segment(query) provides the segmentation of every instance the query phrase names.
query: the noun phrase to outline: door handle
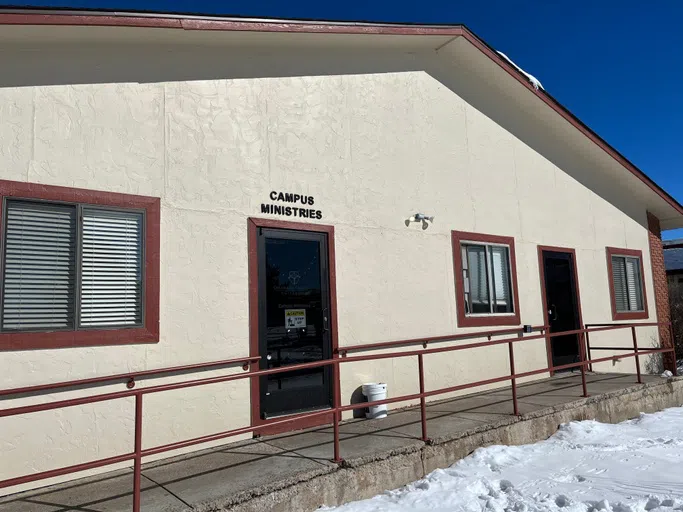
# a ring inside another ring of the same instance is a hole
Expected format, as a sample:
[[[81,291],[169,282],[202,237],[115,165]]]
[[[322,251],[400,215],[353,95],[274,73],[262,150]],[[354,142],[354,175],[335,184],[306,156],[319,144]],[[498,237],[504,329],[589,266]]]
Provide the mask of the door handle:
[[[553,320],[553,321],[558,319],[557,310],[556,306],[554,304],[550,304],[548,311],[548,314],[549,320]]]
[[[329,308],[324,308],[322,312],[323,316],[323,332],[325,332],[329,331],[328,309]]]
[[[266,358],[268,361],[272,360],[272,356],[269,352],[266,356]]]

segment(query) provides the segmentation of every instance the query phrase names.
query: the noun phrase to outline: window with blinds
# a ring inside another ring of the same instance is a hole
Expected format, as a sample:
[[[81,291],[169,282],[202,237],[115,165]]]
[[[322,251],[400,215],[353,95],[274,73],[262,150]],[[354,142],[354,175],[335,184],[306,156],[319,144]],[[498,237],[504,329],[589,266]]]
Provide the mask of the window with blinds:
[[[14,200],[7,200],[5,206],[3,252],[2,321],[0,327],[2,331],[32,331],[75,330],[93,328],[118,328],[140,326],[143,322],[143,214],[137,211],[111,210],[84,205],[57,204]]]
[[[76,207],[14,201],[8,201],[5,213],[4,264],[2,314],[2,329],[10,331],[57,329],[73,329],[75,317],[76,251]]]
[[[640,269],[640,258],[614,255],[611,257],[612,265],[612,272],[614,296],[617,312],[635,312],[644,311],[643,299],[642,280]]]
[[[511,281],[509,248],[505,246],[481,244],[461,244],[463,268],[464,294],[465,312],[469,314],[501,314],[514,312]]]
[[[80,327],[104,327],[140,325],[142,320],[142,215],[138,213],[102,210],[90,208],[83,208],[82,213],[80,313],[79,323]]]

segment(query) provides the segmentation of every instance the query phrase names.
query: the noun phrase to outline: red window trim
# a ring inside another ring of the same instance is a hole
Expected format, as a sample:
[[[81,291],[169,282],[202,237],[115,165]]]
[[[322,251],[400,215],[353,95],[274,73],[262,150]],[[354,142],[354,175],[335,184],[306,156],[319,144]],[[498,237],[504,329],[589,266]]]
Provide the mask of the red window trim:
[[[606,247],[606,255],[608,272],[610,297],[611,302],[612,320],[626,320],[649,319],[647,296],[645,282],[645,276],[643,264],[642,250],[626,249],[611,247]],[[620,256],[635,257],[639,258],[640,263],[641,279],[643,298],[643,303],[644,311],[636,312],[618,312],[616,308],[616,304],[613,275],[612,256]]]
[[[457,320],[459,327],[478,327],[508,325],[520,325],[520,311],[516,263],[515,246],[514,237],[501,236],[457,231],[452,231],[452,243],[455,277]],[[485,315],[469,316],[465,313],[463,270],[461,251],[461,245],[462,241],[467,241],[508,245],[510,250],[510,267],[514,306],[514,313],[502,315]]]
[[[55,201],[145,210],[145,284],[144,327],[123,329],[12,333],[0,333],[0,350],[21,350],[132,344],[155,343],[159,342],[159,294],[160,272],[160,198],[46,185],[0,180],[0,199],[10,198]],[[4,212],[0,211],[0,217]]]

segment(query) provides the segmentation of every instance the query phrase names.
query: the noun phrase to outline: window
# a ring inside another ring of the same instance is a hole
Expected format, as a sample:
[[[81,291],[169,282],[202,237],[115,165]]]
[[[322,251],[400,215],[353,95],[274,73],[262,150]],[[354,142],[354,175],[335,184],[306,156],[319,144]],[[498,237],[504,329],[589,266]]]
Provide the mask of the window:
[[[511,294],[509,260],[509,247],[466,243],[461,245],[463,268],[465,311],[470,314],[513,313],[513,308]]]
[[[2,283],[0,287],[0,349],[40,348],[154,342],[158,341],[159,199],[153,198],[51,187],[0,181],[2,197]]]
[[[642,251],[612,248],[607,248],[608,269],[610,281],[610,291],[612,306],[613,320],[620,320],[648,318],[646,298],[643,283],[643,274]]]
[[[142,241],[143,212],[119,211],[75,205],[8,200],[5,207],[5,232],[3,270],[2,311],[0,331],[22,331],[141,326],[142,322],[143,300],[142,273]]]
[[[639,258],[612,255],[613,282],[615,301],[617,312],[643,311],[642,281],[640,273],[640,268]]]
[[[470,327],[493,325],[519,325],[518,298],[513,238],[453,231],[453,244],[458,316],[458,324],[462,327]]]

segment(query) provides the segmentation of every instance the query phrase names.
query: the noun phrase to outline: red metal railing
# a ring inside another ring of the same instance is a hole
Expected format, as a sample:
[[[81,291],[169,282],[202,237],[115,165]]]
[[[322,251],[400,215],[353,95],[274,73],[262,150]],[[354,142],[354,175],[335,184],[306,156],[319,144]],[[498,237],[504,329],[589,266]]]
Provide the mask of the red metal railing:
[[[639,327],[661,325],[657,323],[639,323],[602,326],[555,333],[547,332],[543,334],[450,346],[361,356],[350,356],[265,370],[255,370],[258,357],[249,357],[225,361],[91,379],[9,390],[0,393],[4,397],[35,391],[66,388],[85,383],[106,382],[125,379],[134,376],[160,374],[240,363],[250,363],[252,371],[246,374],[234,374],[107,393],[40,404],[16,407],[0,410],[0,418],[124,398],[135,397],[135,424],[134,449],[130,453],[70,466],[12,478],[0,481],[0,489],[17,485],[133,460],[134,468],[133,511],[140,512],[141,468],[143,457],[149,456],[255,431],[264,426],[248,426],[145,449],[142,448],[143,395],[243,379],[252,379],[284,372],[330,366],[334,366],[333,391],[334,406],[330,409],[302,414],[271,422],[269,427],[306,419],[332,415],[334,432],[334,462],[341,462],[339,435],[340,412],[405,401],[420,400],[422,438],[425,442],[429,441],[426,418],[426,398],[510,380],[512,386],[513,414],[519,415],[515,382],[521,378],[578,367],[581,371],[583,396],[587,396],[586,369],[588,365],[635,356],[640,383],[639,357],[650,354],[675,352],[673,348],[638,350],[635,329]],[[515,372],[513,343],[517,343],[575,334],[581,338],[590,333],[622,329],[631,328],[635,352],[631,353],[605,357],[592,360],[586,358],[586,351],[583,342],[579,343],[580,358],[578,362],[518,373]],[[372,360],[392,359],[417,356],[419,377],[419,393],[405,395],[367,403],[340,405],[340,393],[339,368],[341,364]],[[426,391],[424,380],[424,355],[460,351],[506,344],[508,348],[510,371],[508,375]],[[404,340],[393,344],[429,343],[437,338],[425,338],[421,340]],[[475,334],[450,336],[451,341]],[[438,337],[438,341],[446,341],[446,337]],[[520,332],[519,328],[511,332]]]
[[[51,391],[91,384],[101,384],[125,380],[127,388],[132,389],[135,385],[135,379],[143,377],[159,376],[166,374],[205,370],[238,364],[242,364],[244,370],[248,370],[250,363],[260,361],[260,356],[246,357],[203,363],[132,372],[107,376],[61,382],[57,383],[0,390],[0,397],[11,395],[28,394]]]
[[[408,345],[419,344],[426,348],[430,343],[441,342],[449,342],[467,339],[487,337],[489,341],[495,336],[514,334],[521,334],[547,330],[548,326],[541,325],[537,326],[529,326],[526,328],[513,328],[488,331],[480,331],[472,333],[468,333],[421,338],[401,340],[349,346],[340,348],[336,351],[344,357],[350,352],[365,351],[380,349],[384,349]]]
[[[612,324],[586,324],[584,328],[588,329],[598,327],[609,327],[613,326],[630,327],[632,332],[632,347],[619,347],[607,346],[601,347],[591,346],[590,342],[589,331],[585,335],[585,339],[587,355],[587,359],[591,360],[591,350],[602,350],[623,351],[634,350],[636,354],[635,359],[637,374],[637,382],[642,383],[640,368],[640,363],[638,353],[639,351],[635,329],[636,326],[645,325],[668,325],[672,346],[674,342],[673,323],[640,324],[614,323]],[[675,376],[677,372],[677,365],[675,351],[673,354],[673,372]],[[592,371],[592,363],[589,363],[589,370]]]

